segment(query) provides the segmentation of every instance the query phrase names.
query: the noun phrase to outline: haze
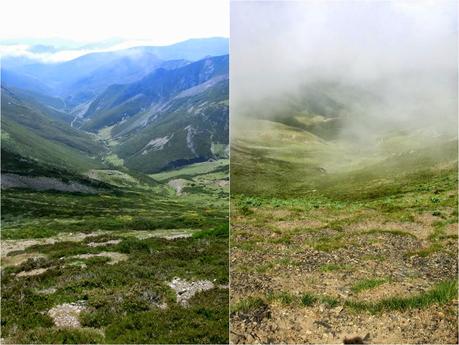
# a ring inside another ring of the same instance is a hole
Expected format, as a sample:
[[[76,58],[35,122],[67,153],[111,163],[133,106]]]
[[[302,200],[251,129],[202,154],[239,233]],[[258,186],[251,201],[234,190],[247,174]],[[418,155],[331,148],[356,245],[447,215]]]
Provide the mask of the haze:
[[[229,37],[229,3],[225,0],[198,0],[194,1],[176,0],[157,0],[153,1],[143,0],[118,1],[102,0],[93,1],[89,0],[69,1],[47,0],[38,1],[16,0],[2,2],[2,13],[4,13],[0,26],[0,54],[6,56],[25,56],[46,61],[57,61],[68,60],[91,52],[121,49],[141,45],[168,45],[192,38],[217,37]],[[53,45],[60,52],[38,52],[31,49],[32,45]],[[17,18],[21,18],[20,24]]]

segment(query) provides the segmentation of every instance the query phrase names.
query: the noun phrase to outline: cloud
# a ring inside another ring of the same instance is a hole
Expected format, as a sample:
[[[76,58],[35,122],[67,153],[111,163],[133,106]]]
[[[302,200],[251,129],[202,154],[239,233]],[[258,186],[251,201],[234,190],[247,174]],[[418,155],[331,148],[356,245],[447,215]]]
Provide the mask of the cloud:
[[[267,117],[289,111],[288,106],[310,97],[310,90],[321,91],[343,105],[341,115],[346,115],[347,122],[341,131],[361,136],[369,132],[412,125],[440,127],[444,130],[453,129],[457,134],[457,5],[455,1],[322,1],[280,2],[233,2],[231,9],[231,94],[232,116],[236,118],[255,115]]]
[[[103,44],[103,48],[98,47],[90,48],[85,48],[82,44],[82,48],[74,49],[70,49],[50,47],[49,51],[46,51],[45,46],[41,49],[36,49],[36,46],[27,44],[16,44],[0,45],[0,56],[5,57],[23,57],[45,63],[56,63],[71,60],[90,53],[115,51],[142,46],[153,46],[154,42],[146,40],[120,40],[122,41],[107,47]],[[92,44],[92,46],[97,46],[97,44]]]

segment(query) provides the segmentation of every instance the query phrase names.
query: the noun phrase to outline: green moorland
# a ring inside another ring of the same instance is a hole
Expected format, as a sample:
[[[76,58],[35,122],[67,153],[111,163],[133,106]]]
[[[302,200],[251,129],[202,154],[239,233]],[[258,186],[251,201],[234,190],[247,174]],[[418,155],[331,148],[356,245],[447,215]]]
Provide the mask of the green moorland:
[[[422,130],[390,132],[382,138],[372,138],[377,144],[371,146],[357,145],[341,139],[325,140],[301,128],[264,120],[253,120],[253,124],[231,130],[238,136],[232,138],[231,165],[231,304],[231,340],[235,343],[275,342],[312,343],[341,343],[345,337],[359,336],[365,341],[377,343],[457,343],[457,252],[458,200],[457,137],[433,136]]]
[[[200,185],[186,187],[180,195],[176,195],[174,189],[145,176],[110,170],[92,172],[91,177],[101,180],[99,194],[90,194],[8,189],[2,190],[2,229],[1,336],[4,343],[228,343],[228,193],[214,187],[214,167],[205,171],[210,175],[187,176],[189,180],[199,177]],[[177,277],[195,291],[184,293],[190,298],[183,304],[170,284]],[[45,168],[35,169],[36,174],[56,176],[56,172]],[[207,289],[195,288],[201,282],[207,282]]]

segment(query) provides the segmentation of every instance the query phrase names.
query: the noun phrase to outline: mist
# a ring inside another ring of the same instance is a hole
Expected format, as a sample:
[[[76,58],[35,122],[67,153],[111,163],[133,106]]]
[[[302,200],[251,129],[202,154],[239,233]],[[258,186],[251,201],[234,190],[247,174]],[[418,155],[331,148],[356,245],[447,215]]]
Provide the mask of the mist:
[[[231,81],[230,85],[231,115],[234,122],[241,122],[248,117],[271,119],[302,112],[311,113],[311,104],[322,98],[322,115],[333,118],[339,116],[342,120],[339,137],[369,143],[387,131],[428,129],[434,136],[457,137],[457,72],[457,1],[316,1],[294,2],[236,2],[231,3]],[[237,137],[237,130],[233,130],[232,135]]]

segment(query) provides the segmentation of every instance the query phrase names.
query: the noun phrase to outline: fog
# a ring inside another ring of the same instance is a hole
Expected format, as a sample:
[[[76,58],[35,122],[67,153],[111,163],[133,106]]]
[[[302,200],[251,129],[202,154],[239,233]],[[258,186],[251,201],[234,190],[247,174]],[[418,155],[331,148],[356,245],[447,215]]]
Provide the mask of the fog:
[[[427,128],[437,135],[457,136],[457,1],[358,1],[246,2],[234,1],[231,5],[231,41],[230,82],[231,116],[236,122],[252,116],[269,119],[297,112],[310,112],[310,103],[322,97],[322,115],[344,119],[341,131],[342,138],[370,140],[386,130]],[[237,128],[231,135],[237,136]],[[327,102],[331,102],[334,106],[328,107]]]

